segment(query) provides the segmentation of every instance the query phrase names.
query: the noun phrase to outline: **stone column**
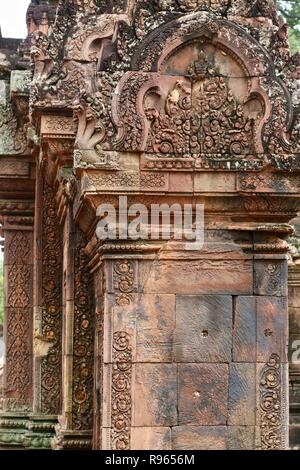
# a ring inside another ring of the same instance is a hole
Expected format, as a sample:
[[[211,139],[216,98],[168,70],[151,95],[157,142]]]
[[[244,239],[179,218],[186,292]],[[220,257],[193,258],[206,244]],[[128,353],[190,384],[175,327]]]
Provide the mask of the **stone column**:
[[[28,431],[25,437],[25,446],[29,448],[50,448],[50,442],[54,435],[54,428],[61,410],[62,396],[62,350],[61,346],[62,340],[62,253],[61,232],[56,211],[55,189],[37,171],[36,206],[35,242],[34,289],[35,293],[34,304],[34,411],[28,424]]]
[[[4,332],[5,352],[4,375],[4,406],[0,418],[0,446],[6,447],[22,447],[28,415],[32,409],[33,386],[32,363],[32,329],[33,307],[33,288],[32,284],[33,268],[33,217],[7,216],[4,220],[3,230],[4,242],[4,275],[5,289]]]

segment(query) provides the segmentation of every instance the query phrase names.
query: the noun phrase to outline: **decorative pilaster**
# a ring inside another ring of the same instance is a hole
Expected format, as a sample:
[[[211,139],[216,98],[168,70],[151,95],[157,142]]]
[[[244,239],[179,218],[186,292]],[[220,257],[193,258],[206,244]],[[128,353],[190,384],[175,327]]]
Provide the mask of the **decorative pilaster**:
[[[59,423],[56,427],[56,436],[52,443],[54,449],[88,449],[92,447],[93,407],[93,378],[94,356],[94,305],[93,280],[88,267],[89,260],[85,252],[86,240],[79,228],[75,228],[72,218],[72,211],[68,210],[64,224],[65,228],[64,235],[64,271],[65,275],[64,288],[64,353],[63,368],[64,386],[62,415],[59,419]]]
[[[25,438],[26,448],[50,448],[50,441],[54,434],[54,428],[61,410],[62,390],[62,367],[61,363],[62,357],[62,252],[61,233],[56,212],[55,190],[39,175],[37,179],[36,202],[35,253],[35,305],[34,328],[34,367],[35,375],[34,398],[34,412],[31,418]]]
[[[290,253],[289,276],[288,282],[289,286],[289,373],[290,408],[290,448],[293,450],[300,450],[300,423],[299,419],[300,415],[300,333],[300,217],[293,220],[296,230],[294,237],[290,239]]]
[[[4,221],[4,268],[5,290],[5,310],[4,329],[5,351],[4,382],[4,405],[0,420],[0,445],[9,446],[21,446],[28,415],[32,409],[32,328],[33,306],[32,280],[33,266],[33,219],[25,217],[6,217]]]

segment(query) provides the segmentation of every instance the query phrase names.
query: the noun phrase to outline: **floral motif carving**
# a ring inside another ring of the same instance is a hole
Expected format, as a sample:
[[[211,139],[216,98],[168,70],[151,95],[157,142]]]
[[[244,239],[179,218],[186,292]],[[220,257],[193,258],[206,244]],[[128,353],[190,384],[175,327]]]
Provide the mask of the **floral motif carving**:
[[[113,350],[112,391],[111,414],[112,429],[111,432],[111,446],[112,450],[129,450],[131,439],[131,421],[132,403],[131,392],[132,370],[132,348],[130,335],[126,332],[120,331],[113,334]]]
[[[137,102],[141,88],[149,79],[149,75],[142,75],[138,73],[132,73],[127,79],[121,94],[118,100],[118,113],[114,115],[116,124],[119,128],[119,134],[114,145],[115,149],[121,151],[138,151],[142,149],[145,136],[144,121],[144,116],[137,111],[138,107]]]
[[[278,450],[282,447],[281,425],[282,427],[281,418],[281,374],[280,359],[278,355],[272,354],[268,362],[263,369],[260,384],[260,397],[261,443],[262,450]]]
[[[32,272],[31,262],[32,252],[32,235],[30,231],[11,231],[9,237],[9,243],[7,251],[7,259],[9,263],[7,267],[8,286],[7,291],[8,306],[6,307],[7,329],[6,358],[6,393],[7,399],[5,400],[6,410],[10,411],[17,410],[22,411],[30,409],[31,404],[30,402],[32,382],[32,357],[31,334],[32,328],[31,324],[32,320],[32,287],[30,283]]]
[[[181,81],[177,81],[175,85],[170,91],[166,99],[165,106],[165,113],[163,114],[156,109],[145,108],[145,113],[150,123],[150,131],[148,136],[147,149],[147,153],[174,154],[188,154],[190,147],[190,137],[192,106],[191,88],[189,83]]]
[[[134,262],[127,260],[123,260],[114,262],[114,271],[113,275],[114,281],[114,287],[116,294],[116,300],[118,305],[128,305],[133,301],[132,293],[136,290],[135,281],[135,277]]]
[[[43,229],[42,236],[42,320],[41,331],[43,339],[51,345],[47,355],[41,359],[41,411],[46,414],[56,414],[60,411],[61,397],[61,341],[62,329],[61,306],[62,305],[61,290],[62,252],[60,236],[60,228],[57,219],[54,189],[45,182],[44,184],[42,225]]]
[[[140,178],[138,173],[128,173],[118,172],[113,174],[101,175],[90,175],[90,183],[95,184],[100,187],[110,188],[117,187],[138,187],[140,182]]]
[[[88,258],[84,251],[86,243],[82,234],[78,232],[77,239],[75,265],[75,284],[74,331],[73,335],[74,341],[73,372],[72,425],[72,429],[79,430],[91,430],[93,422],[93,366],[94,344],[94,324],[93,291],[93,280],[88,268]]]
[[[164,105],[164,114],[155,108],[146,108],[145,113],[150,123],[150,128],[146,152],[175,157],[176,155],[196,158],[196,167],[208,167],[212,159],[217,161],[250,158],[256,151],[254,144],[255,140],[255,120],[246,116],[242,105],[237,100],[223,77],[216,76],[206,60],[202,52],[199,59],[191,68],[192,79],[178,80],[169,92]]]

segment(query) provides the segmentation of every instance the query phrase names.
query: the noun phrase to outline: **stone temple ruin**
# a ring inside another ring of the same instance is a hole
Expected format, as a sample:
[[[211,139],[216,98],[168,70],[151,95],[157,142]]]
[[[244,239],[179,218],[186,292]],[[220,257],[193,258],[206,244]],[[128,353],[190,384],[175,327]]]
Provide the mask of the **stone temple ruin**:
[[[300,366],[295,345],[300,337],[300,198],[300,56],[289,53],[286,22],[278,15],[274,0],[75,0],[31,1],[27,12],[28,37],[23,41],[0,38],[0,218],[4,240],[5,295],[3,405],[0,417],[0,444],[1,448],[56,449],[261,449],[268,450],[300,447]],[[176,239],[102,240],[96,235],[100,204],[111,204],[118,215],[121,194],[131,204],[205,205],[204,247],[186,251],[186,241]]]

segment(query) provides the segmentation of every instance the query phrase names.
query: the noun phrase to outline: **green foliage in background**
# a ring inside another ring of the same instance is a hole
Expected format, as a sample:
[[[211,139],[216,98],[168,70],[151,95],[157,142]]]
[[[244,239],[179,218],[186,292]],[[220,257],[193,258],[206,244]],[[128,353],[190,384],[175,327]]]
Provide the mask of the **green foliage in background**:
[[[300,50],[300,0],[277,0],[278,9],[280,14],[284,17],[287,22],[289,26],[289,36],[291,52],[295,53]]]

